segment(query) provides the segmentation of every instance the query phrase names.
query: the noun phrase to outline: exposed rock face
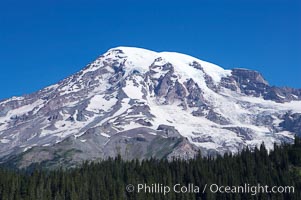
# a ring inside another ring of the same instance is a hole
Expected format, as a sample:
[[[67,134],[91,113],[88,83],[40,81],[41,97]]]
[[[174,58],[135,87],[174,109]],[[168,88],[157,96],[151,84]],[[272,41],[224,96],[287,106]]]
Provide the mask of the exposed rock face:
[[[273,143],[292,142],[295,134],[300,134],[301,89],[271,87],[259,72],[243,69],[225,70],[213,64],[182,54],[165,52],[161,53],[136,48],[118,47],[110,50],[88,65],[81,71],[55,84],[32,94],[0,101],[0,158],[2,162],[10,162],[19,167],[25,167],[38,161],[52,168],[61,165],[72,166],[85,160],[97,160],[120,155],[125,159],[140,159],[153,157],[173,159],[174,157],[187,159],[193,157],[200,149],[203,155],[230,152],[235,153],[247,146],[251,148],[264,142],[268,148],[273,148]]]
[[[205,101],[203,96],[203,92],[198,85],[198,84],[193,81],[193,79],[189,79],[188,81],[184,83],[188,92],[187,101],[188,106],[191,107],[198,107],[204,104],[204,100]]]
[[[156,129],[159,131],[162,131],[166,136],[171,137],[179,137],[180,135],[180,134],[173,126],[163,125],[158,125],[160,126]]]
[[[254,71],[246,69],[232,69],[232,76],[222,78],[221,86],[232,90],[233,91],[240,92],[250,96],[259,97],[263,97],[264,99],[282,103],[287,102],[294,100],[300,100],[301,98],[300,94],[300,90],[291,88],[284,87],[282,88],[273,86],[269,86],[268,82],[265,80],[259,72]]]

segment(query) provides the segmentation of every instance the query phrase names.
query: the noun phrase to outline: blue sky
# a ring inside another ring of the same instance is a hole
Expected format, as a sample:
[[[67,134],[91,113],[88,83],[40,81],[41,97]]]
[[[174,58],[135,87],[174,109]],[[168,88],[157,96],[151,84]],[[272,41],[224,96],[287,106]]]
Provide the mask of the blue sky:
[[[130,0],[118,1],[68,1],[64,0],[22,1],[0,1],[0,99],[12,96],[30,93],[56,82],[78,71],[98,56],[110,48],[118,46],[133,46],[145,48],[157,51],[174,51],[188,54],[219,65],[227,69],[238,67],[248,68],[260,71],[271,85],[286,86],[301,88],[301,1],[295,0],[227,0],[211,1],[207,0],[163,1],[138,1]]]

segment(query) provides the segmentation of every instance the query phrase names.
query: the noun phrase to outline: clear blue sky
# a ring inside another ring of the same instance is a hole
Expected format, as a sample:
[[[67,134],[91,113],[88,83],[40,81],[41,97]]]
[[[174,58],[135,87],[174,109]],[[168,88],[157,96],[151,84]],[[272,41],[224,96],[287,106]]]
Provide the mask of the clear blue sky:
[[[220,0],[212,1],[192,0],[178,1],[135,0],[96,1],[36,0],[20,1],[0,1],[0,99],[12,96],[30,93],[56,82],[78,71],[95,58],[110,48],[118,46],[133,46],[145,48],[157,51],[174,51],[189,54],[198,58],[215,63],[225,68],[243,67],[260,71],[272,85],[297,87],[301,89],[301,0]]]

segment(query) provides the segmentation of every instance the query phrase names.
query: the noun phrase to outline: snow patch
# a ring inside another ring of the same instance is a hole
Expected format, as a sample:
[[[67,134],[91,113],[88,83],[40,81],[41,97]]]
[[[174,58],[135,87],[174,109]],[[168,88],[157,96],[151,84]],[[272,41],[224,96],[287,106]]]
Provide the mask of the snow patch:
[[[10,142],[10,140],[3,138],[5,139],[1,139],[0,142],[6,144]]]
[[[143,97],[142,89],[142,85],[140,84],[139,83],[143,81],[143,78],[140,76],[134,76],[135,80],[131,79],[126,81],[126,85],[127,86],[123,87],[123,91],[126,93],[129,98],[134,99],[142,99]]]
[[[90,99],[90,102],[86,109],[88,111],[90,111],[98,113],[101,111],[107,112],[111,110],[113,106],[117,103],[117,99],[115,98],[105,99],[105,95],[96,95]]]
[[[101,133],[101,135],[105,137],[110,138],[111,136],[105,133]]]

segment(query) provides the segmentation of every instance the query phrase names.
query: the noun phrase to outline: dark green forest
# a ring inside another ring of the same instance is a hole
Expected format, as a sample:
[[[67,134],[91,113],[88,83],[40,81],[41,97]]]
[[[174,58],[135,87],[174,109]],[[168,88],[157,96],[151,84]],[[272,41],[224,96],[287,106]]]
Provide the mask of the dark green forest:
[[[228,200],[233,199],[237,200],[258,199],[290,199],[301,200],[301,142],[300,138],[296,138],[294,144],[290,145],[286,144],[279,146],[275,145],[274,150],[269,153],[263,145],[252,151],[246,149],[237,155],[224,154],[224,156],[210,157],[203,157],[199,154],[196,158],[187,161],[176,159],[172,161],[152,159],[140,161],[136,160],[129,161],[125,161],[118,157],[95,163],[84,163],[79,167],[71,169],[63,169],[51,170],[41,169],[37,166],[34,170],[13,170],[2,167],[0,170],[0,200],[17,200],[21,199],[28,200],[45,200],[49,199],[62,200],[123,200],[128,199],[132,200],[165,199],[178,200],[183,199],[194,200],[209,199]],[[209,187],[203,192],[204,185],[214,184],[228,186],[239,186],[245,184],[254,185],[283,186],[294,186],[294,193],[261,193],[254,195],[250,193],[230,193],[210,192]],[[150,185],[157,183],[167,186],[172,186],[177,183],[184,185],[193,184],[200,187],[200,191],[196,192],[176,193],[172,191],[167,194],[141,191],[137,192],[137,183]],[[135,188],[135,192],[126,192],[126,186],[131,183]]]

